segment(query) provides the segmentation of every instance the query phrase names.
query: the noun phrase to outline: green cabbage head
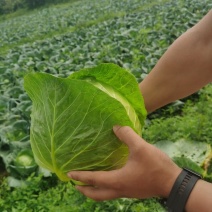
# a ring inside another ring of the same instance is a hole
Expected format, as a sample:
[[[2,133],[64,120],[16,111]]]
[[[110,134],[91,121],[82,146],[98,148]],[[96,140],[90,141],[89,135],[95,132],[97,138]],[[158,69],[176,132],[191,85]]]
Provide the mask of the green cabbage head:
[[[67,172],[74,170],[111,170],[120,168],[126,163],[128,156],[128,147],[123,143],[117,139],[112,130],[113,125],[126,125],[131,127],[140,135],[146,116],[146,112],[143,99],[139,90],[138,84],[134,76],[129,72],[113,64],[102,64],[97,67],[86,69],[76,72],[65,78],[60,78],[44,73],[31,73],[25,76],[24,82],[24,86],[33,103],[31,118],[30,140],[32,149],[36,162],[41,166],[55,173],[63,181],[68,181]]]

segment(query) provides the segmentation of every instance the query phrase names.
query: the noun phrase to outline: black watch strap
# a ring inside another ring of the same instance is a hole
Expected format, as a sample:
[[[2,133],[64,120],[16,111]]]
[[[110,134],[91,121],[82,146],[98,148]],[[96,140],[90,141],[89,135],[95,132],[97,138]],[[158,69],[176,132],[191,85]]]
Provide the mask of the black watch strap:
[[[185,168],[184,167],[181,173],[180,173],[175,182],[173,186],[169,196],[166,202],[166,205],[168,209],[168,212],[183,212],[187,201],[192,190],[198,180],[202,178],[199,174],[189,169]]]

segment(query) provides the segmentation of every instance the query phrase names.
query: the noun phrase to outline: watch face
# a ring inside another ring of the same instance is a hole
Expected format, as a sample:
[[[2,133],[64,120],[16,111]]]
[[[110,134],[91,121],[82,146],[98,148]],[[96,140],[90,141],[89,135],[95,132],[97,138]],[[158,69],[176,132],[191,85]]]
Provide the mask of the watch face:
[[[192,174],[193,175],[197,176],[198,178],[202,179],[202,176],[198,173],[192,170],[187,168],[183,168],[184,170]]]

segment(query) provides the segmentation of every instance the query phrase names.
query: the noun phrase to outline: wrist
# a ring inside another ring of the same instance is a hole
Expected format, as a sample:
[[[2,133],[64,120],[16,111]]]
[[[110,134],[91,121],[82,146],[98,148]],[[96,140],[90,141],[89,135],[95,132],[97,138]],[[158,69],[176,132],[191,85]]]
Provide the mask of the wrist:
[[[160,186],[161,186],[160,192],[161,190],[160,197],[164,198],[168,198],[170,194],[172,188],[177,178],[181,172],[183,170],[180,167],[176,166],[171,169],[169,169],[166,171],[166,175],[162,175],[165,176],[161,182]]]
[[[202,178],[203,177],[199,174],[189,169],[185,168],[183,168],[183,169],[176,179],[167,200],[165,204],[169,212],[170,211],[175,212],[179,212],[184,211],[185,207],[190,195],[198,180]]]

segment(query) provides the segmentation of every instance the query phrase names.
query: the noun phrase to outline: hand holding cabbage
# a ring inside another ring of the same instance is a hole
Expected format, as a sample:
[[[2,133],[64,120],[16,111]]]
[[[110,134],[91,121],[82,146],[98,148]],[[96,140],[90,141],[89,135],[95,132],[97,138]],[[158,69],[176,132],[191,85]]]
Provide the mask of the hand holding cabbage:
[[[33,103],[31,118],[30,140],[36,162],[41,166],[55,173],[61,180],[66,181],[71,180],[67,176],[67,172],[71,170],[112,170],[120,168],[124,166],[127,160],[129,152],[127,145],[119,141],[112,131],[112,127],[117,124],[130,126],[139,134],[141,134],[141,129],[144,124],[146,113],[143,100],[138,87],[138,84],[134,76],[127,71],[113,64],[103,64],[94,68],[82,70],[72,74],[67,78],[60,78],[44,73],[34,73],[28,74],[25,78],[24,86]]]
[[[73,179],[83,182],[89,186],[76,186],[77,189],[85,195],[97,201],[107,200],[122,197],[143,199],[156,196],[167,197],[175,180],[181,169],[164,153],[152,145],[146,142],[129,127],[114,126],[114,131],[118,138],[129,147],[130,152],[128,161],[125,166],[120,169],[111,171],[85,171],[71,172],[67,175]]]

